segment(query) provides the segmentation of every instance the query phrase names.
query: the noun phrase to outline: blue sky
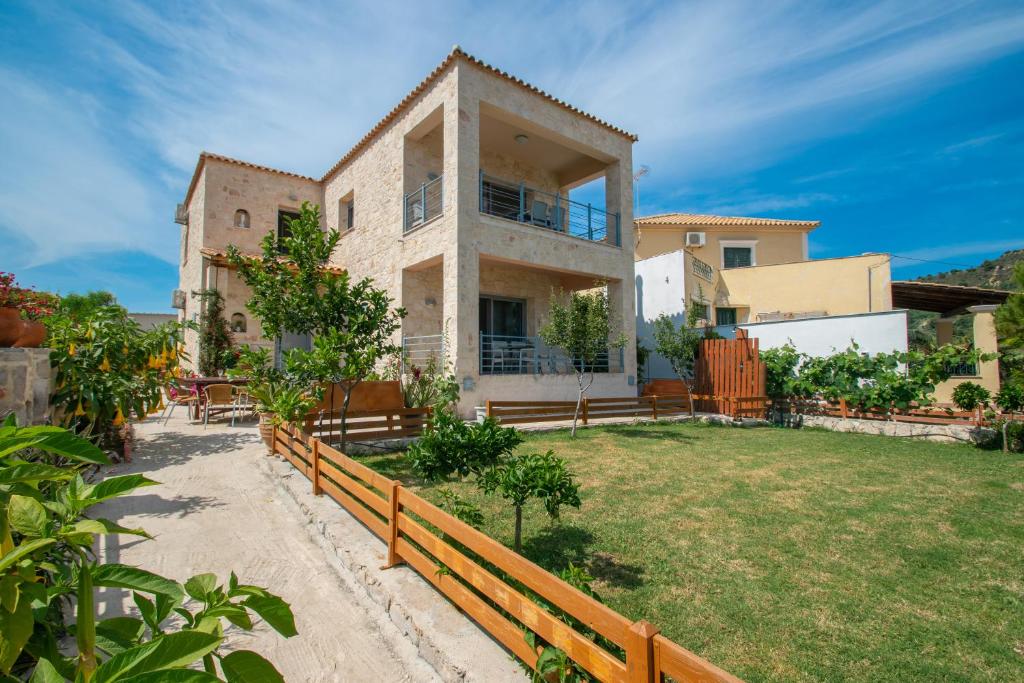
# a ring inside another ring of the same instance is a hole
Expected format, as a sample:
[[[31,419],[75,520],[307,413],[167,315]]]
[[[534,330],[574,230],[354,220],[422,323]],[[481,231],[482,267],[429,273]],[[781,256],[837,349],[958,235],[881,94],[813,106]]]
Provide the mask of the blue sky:
[[[107,288],[132,310],[168,310],[179,250],[173,207],[182,200],[199,151],[204,149],[318,177],[444,57],[454,44],[640,136],[633,162],[651,169],[640,185],[641,213],[684,211],[820,219],[823,226],[810,237],[813,257],[885,251],[929,262],[896,259],[894,275],[903,278],[976,262],[1024,244],[1024,6],[1019,2],[881,2],[873,3],[748,2],[409,3],[292,3],[269,1],[248,3],[6,2],[0,5],[0,89],[5,93],[0,143],[0,270],[14,270],[23,283],[63,292]]]

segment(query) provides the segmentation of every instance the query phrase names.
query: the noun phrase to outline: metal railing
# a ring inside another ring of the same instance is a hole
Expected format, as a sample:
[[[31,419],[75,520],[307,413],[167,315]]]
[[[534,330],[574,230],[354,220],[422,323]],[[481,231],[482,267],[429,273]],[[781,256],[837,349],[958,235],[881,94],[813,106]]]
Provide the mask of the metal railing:
[[[691,257],[691,270],[693,274],[709,282],[713,282],[713,267],[710,265],[695,257]]]
[[[444,363],[445,354],[444,337],[439,334],[437,335],[404,336],[402,340],[402,374],[408,373],[412,367],[424,368],[431,360],[438,364]]]
[[[547,345],[539,337],[531,336],[496,335],[480,333],[480,375],[521,375],[528,374],[541,375],[545,374],[558,375],[574,374],[581,363],[567,355],[561,350]],[[624,358],[623,349],[619,348],[600,355],[592,367],[595,373],[619,373],[623,372]],[[584,368],[589,371],[590,367]]]
[[[610,213],[594,206],[573,201],[567,197],[538,190],[516,182],[499,179],[480,172],[480,212],[558,232],[589,241],[605,241],[621,247],[621,234],[620,217],[618,213]]]
[[[443,211],[443,176],[440,176],[422,185],[419,189],[405,195],[403,203],[403,217],[404,232],[407,232],[441,215]]]
[[[977,363],[963,362],[946,367],[947,372],[949,373],[950,377],[973,377],[978,376]]]

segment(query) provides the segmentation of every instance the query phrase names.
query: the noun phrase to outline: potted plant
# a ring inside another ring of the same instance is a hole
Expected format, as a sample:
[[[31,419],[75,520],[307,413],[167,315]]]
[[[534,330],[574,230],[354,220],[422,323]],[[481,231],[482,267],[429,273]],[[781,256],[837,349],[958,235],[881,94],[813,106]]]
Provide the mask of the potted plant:
[[[14,274],[0,271],[0,347],[9,347],[16,342],[21,333],[21,316],[18,307],[21,291],[16,285]]]
[[[36,292],[29,290],[22,290],[20,303],[21,331],[13,346],[23,348],[37,348],[43,345],[48,330],[42,321],[52,315],[56,309],[58,300],[57,296],[43,292]]]

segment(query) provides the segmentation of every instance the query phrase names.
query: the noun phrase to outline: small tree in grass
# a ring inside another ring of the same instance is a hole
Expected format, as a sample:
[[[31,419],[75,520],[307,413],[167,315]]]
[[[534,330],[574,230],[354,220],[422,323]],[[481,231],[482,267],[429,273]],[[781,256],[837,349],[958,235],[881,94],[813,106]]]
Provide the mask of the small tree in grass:
[[[687,307],[685,324],[677,328],[669,316],[661,314],[654,322],[655,351],[667,360],[678,377],[684,381],[694,378],[694,365],[702,335],[696,328],[697,323],[700,318],[700,312],[696,306]],[[693,399],[690,395],[690,412],[694,412]]]
[[[514,505],[515,515],[514,549],[521,553],[522,521],[522,509],[531,498],[537,498],[543,503],[546,511],[553,519],[558,517],[561,506],[580,507],[579,488],[562,459],[555,457],[552,451],[542,454],[525,454],[514,456],[489,469],[480,477],[479,484],[485,493],[490,494],[497,492]]]
[[[996,405],[1005,413],[1010,417],[1003,417],[1001,428],[1002,432],[1003,452],[1009,452],[1009,437],[1008,428],[1013,414],[1024,411],[1024,386],[1012,384],[1009,384],[1002,387],[994,398]]]
[[[610,362],[611,350],[624,347],[627,341],[624,332],[613,333],[613,323],[607,295],[603,286],[589,292],[571,292],[568,297],[552,294],[548,321],[539,331],[540,336],[547,345],[562,350],[570,359],[575,371],[579,390],[573,419],[571,435],[575,436],[580,409],[584,395],[593,383],[595,372],[601,364]]]
[[[218,290],[211,288],[193,292],[193,296],[200,300],[201,307],[199,337],[199,349],[198,366],[200,374],[206,376],[220,376],[226,369],[228,355],[233,345],[232,335],[227,322],[223,315],[224,307],[224,299]]]
[[[989,390],[982,386],[972,382],[965,382],[955,387],[952,396],[953,403],[962,410],[970,412],[980,409],[987,405],[991,398]]]

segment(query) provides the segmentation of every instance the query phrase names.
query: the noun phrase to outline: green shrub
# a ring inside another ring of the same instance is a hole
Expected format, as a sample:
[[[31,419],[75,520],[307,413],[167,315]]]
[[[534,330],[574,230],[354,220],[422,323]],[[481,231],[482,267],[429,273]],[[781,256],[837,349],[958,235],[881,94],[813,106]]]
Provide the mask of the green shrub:
[[[962,410],[967,411],[972,411],[987,405],[991,398],[991,394],[988,389],[972,382],[965,382],[955,387],[952,396],[953,403]]]
[[[487,417],[482,423],[466,423],[449,409],[438,409],[431,419],[430,428],[408,450],[406,455],[418,475],[433,481],[444,479],[455,475],[462,477],[477,474],[499,462],[502,457],[508,456],[524,439],[515,428],[502,428],[494,418]]]

